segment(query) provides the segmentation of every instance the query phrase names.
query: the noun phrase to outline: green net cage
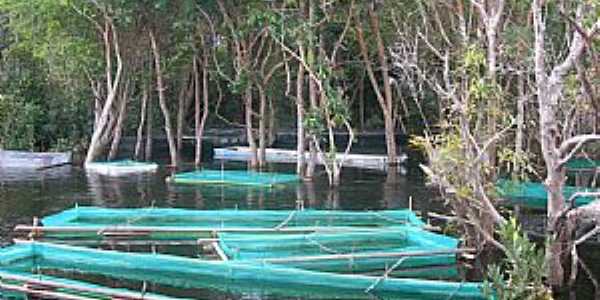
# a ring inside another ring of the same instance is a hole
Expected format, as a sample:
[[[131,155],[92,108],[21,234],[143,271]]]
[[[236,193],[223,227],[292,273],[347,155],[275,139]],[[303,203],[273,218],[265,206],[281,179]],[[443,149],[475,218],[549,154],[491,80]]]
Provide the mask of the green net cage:
[[[542,183],[530,182],[521,182],[509,180],[499,180],[496,184],[496,189],[500,197],[506,199],[512,204],[517,204],[532,208],[543,209],[547,207],[547,191],[545,187]],[[580,187],[564,186],[563,189],[563,195],[566,201],[579,192],[600,192],[600,189],[593,189]],[[575,206],[580,206],[588,204],[597,199],[596,197],[588,196],[582,196],[574,198]]]
[[[384,299],[484,299],[481,283],[437,281],[429,280],[341,274],[311,271],[297,268],[250,261],[211,261],[158,254],[125,253],[37,242],[23,242],[11,247],[0,250],[0,271],[12,273],[19,272],[30,272],[34,269],[37,275],[56,270],[81,274],[98,274],[116,279],[133,280],[166,285],[179,288],[206,288],[257,295],[263,294],[324,299],[338,298],[353,299],[372,299],[376,297]]]
[[[244,171],[234,170],[202,170],[198,171],[188,172],[175,174],[167,179],[168,182],[188,184],[214,184],[237,185],[260,187],[271,187],[283,184],[297,182],[300,180],[299,176],[293,174],[289,174],[266,172]]]

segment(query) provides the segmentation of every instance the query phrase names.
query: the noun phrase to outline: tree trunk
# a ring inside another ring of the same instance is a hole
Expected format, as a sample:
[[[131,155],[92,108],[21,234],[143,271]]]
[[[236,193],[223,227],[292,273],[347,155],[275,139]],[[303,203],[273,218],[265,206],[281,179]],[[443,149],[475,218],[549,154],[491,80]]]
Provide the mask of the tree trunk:
[[[369,14],[370,24],[376,40],[377,49],[377,53],[381,70],[383,82],[382,81],[384,96],[383,101],[379,101],[382,106],[381,108],[384,112],[384,117],[386,141],[388,163],[392,165],[397,165],[397,153],[395,135],[395,124],[393,112],[394,110],[393,94],[392,93],[391,82],[389,74],[389,68],[385,51],[386,49],[380,31],[379,19],[373,9],[373,6],[369,6]],[[376,85],[376,81],[372,83]]]
[[[267,97],[265,91],[262,86],[258,85],[259,97],[259,129],[258,133],[259,137],[258,162],[258,163],[261,168],[266,165],[266,120],[267,116],[266,115]]]
[[[307,163],[306,174],[305,178],[311,180],[313,179],[316,166],[317,154],[317,147],[314,139],[309,139],[309,158]],[[309,78],[309,95],[310,105],[311,109],[316,110],[319,108],[318,103],[317,92],[317,86],[313,78]],[[315,34],[311,31],[309,33],[310,37],[309,40],[309,44],[306,50],[307,54],[307,64],[311,69],[315,64],[315,52],[314,38]],[[314,4],[314,0],[310,0],[308,3],[308,14],[309,24],[314,24],[315,19]]]
[[[118,88],[123,67],[120,53],[117,33],[109,17],[105,17],[105,28],[104,35],[107,79],[107,94],[102,111],[98,119],[98,123],[92,135],[85,161],[87,163],[94,161],[97,156],[101,153],[106,144],[102,138],[105,134],[107,129],[107,123],[109,123],[109,116],[111,112],[113,103],[117,96]],[[114,80],[112,80],[112,55],[111,50],[113,51],[117,61],[117,70]]]
[[[194,76],[195,80],[196,118],[196,152],[195,165],[198,166],[201,164],[202,158],[202,140],[205,126],[208,116],[209,111],[208,76],[207,68],[208,64],[208,55],[206,52],[203,54],[202,71],[202,88],[203,110],[201,119],[199,114],[200,106],[200,91],[199,84],[198,71],[197,67],[199,66],[196,57],[195,69],[194,67],[195,72]]]
[[[181,89],[178,100],[177,124],[176,135],[176,141],[178,156],[179,158],[181,153],[183,141],[184,123],[188,107],[194,91],[193,89],[192,74],[187,72],[186,71],[185,80],[182,84]]]
[[[148,95],[147,112],[146,110],[147,115],[146,128],[146,139],[144,155],[144,159],[147,161],[151,161],[152,157],[153,141],[153,106],[152,95],[149,90],[152,83],[148,83],[146,87]],[[152,73],[152,69],[150,67],[150,73]]]
[[[196,145],[195,154],[195,166],[197,167],[201,164],[201,160],[202,142],[200,134],[200,117],[201,103],[200,81],[198,67],[199,69],[199,64],[198,60],[197,55],[194,55],[193,62],[194,91],[194,112],[195,134]]]
[[[297,162],[296,171],[298,175],[304,177],[305,175],[306,164],[305,157],[305,151],[306,147],[305,142],[304,119],[304,97],[303,93],[304,85],[304,74],[305,74],[303,66],[299,62],[296,84],[296,101],[297,123]],[[304,51],[301,48],[300,51]]]
[[[517,111],[516,122],[517,126],[515,138],[515,151],[516,157],[514,163],[514,174],[521,175],[521,164],[518,160],[522,159],[525,153],[524,148],[525,114],[525,108],[527,101],[528,96],[526,93],[526,88],[527,80],[524,75],[520,75],[518,79],[518,85],[519,97],[517,101]]]
[[[109,153],[108,160],[114,160],[117,156],[123,129],[123,124],[125,120],[127,112],[126,111],[126,106],[129,94],[129,86],[130,82],[127,81],[122,94],[121,100],[119,104],[119,109],[117,122],[115,127],[113,130],[114,134],[113,139]]]
[[[170,113],[167,105],[164,92],[165,88],[162,75],[161,68],[161,60],[159,51],[154,34],[150,29],[149,34],[154,57],[155,71],[157,79],[157,87],[159,99],[159,103],[161,110],[163,114],[165,125],[165,130],[169,147],[170,156],[171,160],[171,166],[177,167],[178,161],[177,151],[172,129],[170,117]]]
[[[250,169],[256,169],[258,162],[257,147],[256,142],[254,138],[253,129],[252,117],[253,113],[252,104],[252,91],[251,86],[247,87],[244,95],[245,117],[245,121],[247,138],[251,154],[251,158],[249,163]]]
[[[271,147],[276,141],[277,126],[277,122],[276,118],[277,114],[275,103],[272,98],[273,97],[269,97],[269,109],[268,120],[269,120],[267,128],[267,147]]]
[[[144,84],[141,101],[140,116],[140,121],[137,129],[137,133],[136,144],[134,154],[135,159],[137,160],[141,159],[142,144],[144,127],[146,120],[148,100],[148,85]]]

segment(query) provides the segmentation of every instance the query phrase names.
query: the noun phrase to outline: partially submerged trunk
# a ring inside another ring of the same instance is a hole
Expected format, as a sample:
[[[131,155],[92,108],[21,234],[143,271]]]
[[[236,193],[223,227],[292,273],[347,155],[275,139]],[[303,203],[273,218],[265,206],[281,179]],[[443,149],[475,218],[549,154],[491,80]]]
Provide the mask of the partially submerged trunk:
[[[259,140],[258,159],[258,163],[261,168],[266,165],[266,144],[267,140],[266,131],[266,120],[267,114],[266,110],[267,106],[267,96],[263,87],[258,84],[259,100],[259,123],[258,134]]]
[[[374,34],[376,41],[378,61],[381,69],[383,93],[375,75],[374,69],[370,60],[368,47],[364,35],[361,23],[359,21],[356,27],[356,34],[359,45],[361,55],[369,78],[377,100],[383,114],[388,163],[392,165],[397,165],[397,149],[395,135],[395,129],[394,106],[393,97],[389,72],[389,68],[385,51],[385,47],[381,35],[378,17],[371,6],[369,8],[369,16],[370,26]]]
[[[105,67],[107,76],[107,93],[101,113],[99,115],[98,120],[91,138],[85,161],[87,163],[94,161],[102,152],[108,140],[103,138],[109,133],[112,128],[109,123],[109,119],[112,112],[112,107],[117,95],[123,68],[116,29],[110,18],[106,15],[103,36],[105,47],[105,53],[106,63]],[[112,71],[113,51],[117,64],[117,69],[114,81],[112,78]]]
[[[200,83],[198,71],[199,64],[196,57],[196,61],[194,69],[195,91],[195,119],[196,145],[195,166],[200,166],[202,159],[202,142],[205,126],[208,116],[209,111],[208,76],[207,65],[208,67],[208,53],[203,53],[202,72],[202,92],[203,108],[201,119],[200,116]]]
[[[148,87],[145,83],[142,90],[141,106],[140,111],[140,120],[138,125],[137,132],[136,142],[134,154],[135,159],[138,160],[142,158],[141,151],[142,153],[143,135],[144,128],[146,121],[147,110],[148,100]]]
[[[127,114],[126,108],[129,95],[129,89],[130,81],[127,82],[123,90],[121,99],[119,103],[118,118],[114,130],[113,129],[114,134],[109,153],[108,160],[114,160],[117,156],[120,143],[122,135],[123,127],[124,122]]]
[[[258,165],[257,145],[254,137],[253,128],[253,118],[252,120],[253,110],[252,106],[253,102],[253,99],[251,87],[247,87],[243,97],[244,97],[245,120],[246,132],[249,147],[251,154],[251,158],[249,162],[249,167],[252,169],[256,169]]]
[[[297,157],[296,172],[299,176],[304,177],[306,168],[305,154],[306,146],[305,140],[304,119],[304,97],[303,93],[304,85],[304,74],[305,74],[303,66],[299,62],[298,66],[298,70],[296,82],[296,112],[297,120],[296,118],[297,134]],[[299,51],[303,51],[302,49]]]
[[[168,143],[171,162],[171,166],[177,167],[178,161],[177,150],[173,133],[170,117],[170,113],[166,101],[165,92],[165,87],[163,81],[163,75],[161,69],[161,61],[160,54],[153,31],[149,30],[149,35],[153,52],[157,87],[159,99],[159,103],[161,110],[163,114],[165,126],[165,131],[167,138]]]
[[[151,161],[152,157],[153,141],[153,106],[152,95],[148,94],[147,112],[146,131],[146,139],[145,146],[144,157],[146,161]],[[148,85],[145,89],[149,89]],[[153,83],[149,83],[150,86]]]

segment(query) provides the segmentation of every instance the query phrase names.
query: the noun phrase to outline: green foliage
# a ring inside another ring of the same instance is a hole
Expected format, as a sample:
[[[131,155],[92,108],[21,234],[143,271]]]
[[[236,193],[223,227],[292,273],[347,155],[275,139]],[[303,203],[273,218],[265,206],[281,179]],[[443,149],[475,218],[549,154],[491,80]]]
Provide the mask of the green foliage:
[[[533,243],[528,238],[521,230],[515,218],[511,218],[504,226],[499,229],[498,233],[501,242],[506,249],[506,256],[500,264],[491,266],[488,273],[489,281],[486,281],[485,288],[485,292],[489,297],[494,293],[495,299],[502,300],[520,300],[524,299],[529,300],[548,300],[553,299],[551,292],[544,284],[545,265],[544,264],[544,253]]]
[[[316,136],[320,136],[325,130],[325,122],[324,118],[323,113],[320,109],[315,109],[311,108],[306,114],[305,116],[303,125],[308,135]]]

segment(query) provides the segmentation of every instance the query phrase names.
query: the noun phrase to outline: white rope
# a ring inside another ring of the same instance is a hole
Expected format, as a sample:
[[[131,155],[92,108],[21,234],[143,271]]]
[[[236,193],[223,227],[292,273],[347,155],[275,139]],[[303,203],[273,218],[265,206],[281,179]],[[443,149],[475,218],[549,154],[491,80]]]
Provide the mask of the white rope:
[[[385,271],[383,275],[377,278],[375,282],[365,290],[365,293],[369,293],[377,287],[383,280],[388,278],[389,274],[391,273],[403,263],[408,257],[401,257],[392,267]]]
[[[280,223],[280,224],[275,227],[275,229],[280,229],[287,225],[292,219],[295,215],[297,211],[296,210],[292,210],[288,216],[287,216],[285,220]]]

